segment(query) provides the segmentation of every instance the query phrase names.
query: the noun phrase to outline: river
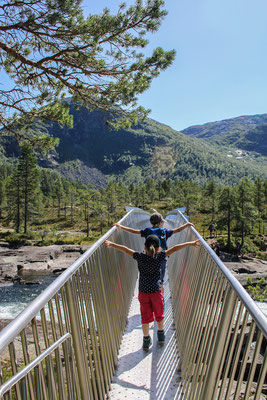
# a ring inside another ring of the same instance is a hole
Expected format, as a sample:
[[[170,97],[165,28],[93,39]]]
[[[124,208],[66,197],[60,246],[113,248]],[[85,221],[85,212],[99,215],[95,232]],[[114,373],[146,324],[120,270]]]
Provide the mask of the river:
[[[5,285],[0,286],[0,319],[12,319],[16,317],[20,312],[24,310],[27,305],[32,301],[49,285],[57,278],[56,274],[44,272],[43,274],[37,273],[29,273],[25,272],[21,277],[26,281],[31,282],[37,281],[40,283],[34,284],[30,284],[8,283]]]
[[[27,305],[32,301],[51,283],[57,278],[54,274],[45,272],[41,275],[40,272],[36,273],[24,273],[22,277],[25,281],[37,281],[41,283],[28,285],[16,283],[13,284],[11,283],[0,287],[0,319],[12,319],[16,317],[20,312],[24,310]],[[256,302],[257,305],[266,316],[267,318],[267,303]]]

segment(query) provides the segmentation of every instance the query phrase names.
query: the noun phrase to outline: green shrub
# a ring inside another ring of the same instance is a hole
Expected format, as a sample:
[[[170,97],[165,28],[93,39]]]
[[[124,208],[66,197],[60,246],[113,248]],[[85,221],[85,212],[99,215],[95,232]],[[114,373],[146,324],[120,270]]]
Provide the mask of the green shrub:
[[[10,247],[18,247],[28,245],[30,244],[28,240],[20,234],[13,232],[12,232],[5,236],[5,240],[9,243]]]
[[[252,285],[252,279],[250,276],[247,280],[247,290],[253,299],[262,302],[266,302],[267,300],[267,295],[266,280],[264,277],[260,279],[255,283],[257,284]]]
[[[267,253],[265,252],[261,252],[257,251],[256,253],[256,257],[265,261],[267,261]]]
[[[254,253],[255,253],[255,255],[258,250],[257,246],[247,237],[244,240],[244,244],[242,248],[242,252],[245,253]]]
[[[267,250],[267,245],[264,241],[263,238],[259,237],[255,237],[253,240],[253,243],[257,246],[258,250],[263,251],[263,252]]]

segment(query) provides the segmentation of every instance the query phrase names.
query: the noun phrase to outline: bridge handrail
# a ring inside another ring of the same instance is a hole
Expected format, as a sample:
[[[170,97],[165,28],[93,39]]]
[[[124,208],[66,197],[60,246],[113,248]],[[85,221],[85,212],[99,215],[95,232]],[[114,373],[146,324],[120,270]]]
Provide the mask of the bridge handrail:
[[[144,240],[138,235],[133,235],[113,227],[64,272],[14,320],[0,332],[0,351],[4,367],[8,366],[12,374],[16,375],[21,367],[31,366],[30,347],[37,363],[47,349],[65,335],[71,334],[73,348],[69,349],[65,340],[60,348],[55,348],[55,358],[50,355],[38,364],[38,370],[30,370],[23,382],[16,383],[9,392],[16,391],[17,398],[34,398],[36,392],[41,393],[45,400],[52,398],[78,398],[84,400],[90,398],[105,399],[108,393],[117,362],[117,356],[127,319],[128,311],[137,277],[136,261],[111,248],[108,252],[103,243],[108,238],[137,250],[143,248]],[[248,397],[258,363],[258,356],[263,352],[263,362],[260,368],[255,400],[259,399],[265,377],[267,365],[266,344],[266,318],[243,288],[193,227],[179,233],[179,242],[200,238],[202,246],[198,249],[188,247],[172,256],[168,262],[168,266],[178,350],[180,355],[181,383],[184,399],[197,399],[201,400],[228,399],[235,379],[236,381],[236,397],[242,381],[252,341],[256,343],[251,364],[246,391]],[[129,208],[127,214],[119,221],[124,225],[141,229],[148,226],[150,214],[140,209]],[[176,227],[183,224],[187,220],[180,210],[172,210],[166,217],[168,227]],[[238,365],[244,344],[245,350],[244,361],[236,378]],[[7,380],[0,367],[0,386]],[[177,243],[177,235],[170,237],[170,246]],[[68,360],[70,354],[74,354],[74,362]],[[36,372],[41,381],[36,384]],[[50,319],[46,318],[47,306]]]
[[[27,325],[35,316],[70,278],[91,255],[107,239],[116,231],[116,227],[112,227],[69,267],[61,274],[38,296],[12,321],[4,328],[0,331],[0,354],[3,349],[20,333],[21,329],[25,328]],[[122,224],[132,214],[137,212],[147,214],[145,211],[135,208],[133,208],[118,222]]]
[[[179,368],[181,372],[181,385],[184,398],[198,400],[227,400],[231,398],[239,398],[241,387],[245,399],[251,398],[252,392],[255,400],[259,400],[266,380],[267,364],[267,339],[266,335],[267,319],[243,288],[194,228],[180,232],[180,242],[189,241],[197,237],[201,239],[201,246],[197,251],[190,248],[177,253],[176,257],[171,257],[168,262],[169,284],[172,295],[172,302],[176,332],[177,344],[180,358],[179,363]],[[186,217],[177,209],[167,214],[166,220],[169,227],[185,224]],[[169,240],[169,246],[175,244],[176,240],[172,235]]]
[[[74,386],[77,398],[85,399],[92,398],[104,399],[107,395],[116,365],[120,343],[127,321],[128,311],[137,279],[137,271],[134,260],[125,261],[124,254],[116,254],[112,251],[107,252],[104,245],[104,241],[109,238],[118,242],[122,241],[127,242],[124,231],[119,232],[114,226],[68,268],[12,321],[0,332],[0,386],[7,381],[7,371],[4,376],[1,364],[15,376],[21,367],[27,367],[33,360],[40,359],[41,354],[66,333],[71,333],[73,347],[72,351],[75,356],[74,382],[68,361],[62,364],[62,360],[67,360],[70,354],[64,342],[62,349],[56,349],[55,366],[49,359],[45,361],[47,365],[38,364],[42,387],[36,387],[35,371],[30,371],[26,377],[26,383],[16,383],[14,388],[19,400],[27,391],[29,398],[34,398],[34,392],[42,390],[44,399],[55,398],[58,389],[60,398],[72,398]],[[128,213],[119,222],[123,224],[132,224],[136,212],[142,219],[149,220],[149,214],[141,210],[130,209]],[[144,244],[140,236],[132,240],[138,248]],[[63,376],[68,377],[66,386],[62,381]]]
[[[71,341],[71,334],[67,333],[61,337],[42,353],[34,360],[27,365],[21,370],[1,386],[0,391],[0,397],[2,396],[23,378],[31,371],[37,366],[47,357],[53,353],[62,343],[68,340]]]
[[[240,283],[224,264],[221,260],[197,231],[193,226],[191,228],[197,238],[200,239],[202,245],[209,254],[223,274],[227,279],[242,301],[255,320],[266,337],[267,335],[267,318],[259,308],[251,297]],[[188,222],[186,218],[179,210],[175,209],[167,213],[166,218],[171,215],[180,215],[184,222],[184,223]]]

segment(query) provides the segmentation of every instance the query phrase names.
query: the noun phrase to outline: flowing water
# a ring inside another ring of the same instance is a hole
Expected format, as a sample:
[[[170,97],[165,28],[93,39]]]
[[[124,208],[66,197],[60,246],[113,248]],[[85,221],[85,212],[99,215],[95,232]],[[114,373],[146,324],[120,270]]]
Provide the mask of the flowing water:
[[[0,286],[0,319],[13,319],[51,283],[55,280],[57,276],[51,273],[44,272],[41,276],[40,272],[36,273],[29,273],[25,272],[27,273],[23,273],[22,277],[25,281],[32,282],[36,281],[41,283],[32,284],[28,285],[16,283],[12,284],[7,283],[6,285]],[[257,305],[266,316],[267,318],[267,303],[256,302]]]
[[[43,274],[30,272],[24,272],[21,276],[23,280],[27,282],[31,282],[31,284],[8,283],[5,285],[0,286],[0,319],[12,319],[16,317],[20,312],[24,310],[27,305],[32,301],[49,285],[57,278],[56,274],[44,272]]]

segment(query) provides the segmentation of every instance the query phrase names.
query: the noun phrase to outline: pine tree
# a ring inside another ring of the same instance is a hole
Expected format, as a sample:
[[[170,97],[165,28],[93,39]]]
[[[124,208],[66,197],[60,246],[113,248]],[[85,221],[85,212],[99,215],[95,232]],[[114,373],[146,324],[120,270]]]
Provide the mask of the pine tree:
[[[73,226],[74,218],[74,210],[75,204],[77,200],[78,195],[77,194],[77,190],[74,186],[70,186],[69,194],[70,208],[71,223]]]
[[[23,206],[22,197],[22,178],[17,167],[16,167],[11,175],[7,180],[7,190],[8,212],[8,221],[15,221],[15,226],[16,232],[19,233],[20,231],[22,216],[22,210]]]
[[[210,180],[204,189],[204,195],[208,201],[206,201],[206,208],[210,207],[209,208],[209,212],[211,215],[211,220],[214,221],[215,217],[216,206],[216,202],[218,190],[217,186],[214,180]]]
[[[148,179],[146,182],[146,190],[148,198],[150,202],[154,202],[157,193],[156,192],[156,184],[154,179]]]
[[[60,176],[55,184],[55,194],[57,199],[58,205],[58,218],[60,218],[61,214],[61,204],[64,197],[64,191],[62,181]]]
[[[256,215],[256,211],[255,207],[253,203],[253,190],[252,183],[249,179],[245,178],[240,183],[237,187],[237,207],[236,209],[237,223],[239,227],[241,235],[241,246],[245,245],[244,244],[244,239],[245,235],[251,231]]]
[[[109,224],[113,217],[116,212],[118,204],[117,192],[116,187],[114,183],[109,183],[105,191],[105,200],[108,213],[108,222]]]
[[[69,105],[61,100],[67,95],[71,95],[76,103],[84,105],[90,109],[98,108],[102,110],[114,112],[124,118],[124,125],[134,122],[140,117],[145,117],[149,111],[137,106],[137,95],[149,88],[152,80],[171,64],[175,56],[175,51],[166,51],[157,47],[149,57],[139,52],[149,44],[146,35],[157,31],[167,12],[163,9],[164,2],[160,0],[148,0],[144,6],[142,1],[136,0],[134,5],[128,7],[124,4],[120,5],[117,14],[112,15],[106,7],[99,15],[84,16],[80,0],[23,0],[19,1],[5,0],[0,6],[0,44],[1,54],[0,65],[15,85],[1,88],[0,122],[3,127],[10,127],[11,121],[16,129],[19,123],[31,125],[37,120],[52,120],[64,124],[71,124],[71,118],[68,113]],[[118,126],[115,120],[112,124]]]
[[[219,220],[218,219],[218,224],[222,225],[224,227],[226,224],[227,228],[227,248],[230,249],[231,245],[231,224],[234,214],[236,200],[233,189],[232,190],[229,186],[225,186],[222,190],[219,196],[218,203],[218,211],[221,212],[221,216]]]
[[[24,229],[24,233],[27,233],[28,229],[28,225],[31,216],[36,207],[38,207],[38,196],[40,192],[40,173],[37,164],[37,160],[36,156],[32,147],[29,142],[24,142],[21,146],[21,156],[19,160],[18,168],[18,172],[21,178],[21,187],[23,207]]]
[[[266,205],[264,191],[264,184],[262,180],[258,177],[255,182],[254,198],[254,202],[257,210],[257,217],[259,225],[259,235],[261,232],[261,222],[264,217],[264,209]]]
[[[0,219],[2,219],[2,212],[5,201],[6,194],[5,189],[5,184],[3,180],[1,181],[0,182]]]

